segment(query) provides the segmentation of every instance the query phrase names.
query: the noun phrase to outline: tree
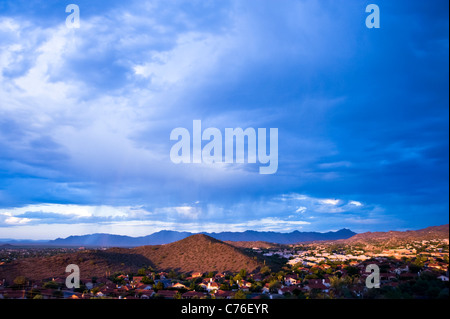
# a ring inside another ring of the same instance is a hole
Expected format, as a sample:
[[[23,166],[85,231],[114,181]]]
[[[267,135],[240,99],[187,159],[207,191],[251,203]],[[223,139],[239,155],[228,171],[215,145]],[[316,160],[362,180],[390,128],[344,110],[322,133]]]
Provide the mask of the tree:
[[[359,269],[356,267],[349,266],[345,268],[347,272],[348,275],[351,276],[358,275],[359,273]]]
[[[269,291],[273,293],[276,293],[277,292],[280,287],[281,289],[281,283],[278,281],[274,280],[269,283]]]
[[[91,289],[92,294],[95,295],[100,291],[100,288],[98,287],[93,287],[95,288]]]
[[[145,276],[146,274],[146,269],[144,268],[140,268],[137,273],[138,273],[139,276]]]
[[[222,290],[228,291],[230,290],[230,286],[226,283],[222,283],[224,284],[221,284],[219,289]]]
[[[346,290],[348,286],[355,284],[357,282],[357,278],[353,279],[351,279],[353,278],[348,276],[344,277],[333,276],[329,278],[330,280],[330,284],[331,288],[333,288],[336,294],[336,296],[342,296]]]
[[[19,276],[15,278],[13,282],[14,282],[15,285],[20,286],[24,286],[26,284],[26,280],[25,276]]]
[[[174,299],[182,299],[182,296],[180,292],[178,292],[174,295]]]
[[[143,284],[154,284],[154,281],[150,278],[146,276],[144,276],[141,281]]]
[[[271,270],[270,267],[266,266],[264,266],[260,269],[260,273],[263,275],[267,275],[270,274]]]
[[[25,298],[29,299],[33,299],[36,295],[41,295],[40,290],[34,288],[32,289],[27,292],[27,297]]]
[[[164,289],[164,285],[162,281],[158,281],[158,283],[157,283],[155,288],[156,290],[160,290]]]
[[[56,290],[52,292],[52,295],[56,298],[62,298],[63,296],[63,292],[59,290]]]
[[[413,263],[409,265],[409,268],[410,272],[415,273],[419,272],[422,268],[422,267],[417,265]]]
[[[245,278],[247,274],[247,273],[246,269],[241,269],[239,273],[239,275],[243,278]]]
[[[56,289],[58,288],[58,284],[56,282],[52,281],[47,281],[49,282],[44,283],[43,287],[47,289]]]
[[[251,288],[250,286],[250,291],[255,292],[261,292],[262,288],[262,283],[260,282],[255,282],[257,283],[252,283]]]
[[[243,279],[243,277],[239,274],[238,274],[232,279],[235,281],[242,281]]]
[[[240,290],[236,292],[234,296],[234,299],[246,299],[246,294],[241,290]]]

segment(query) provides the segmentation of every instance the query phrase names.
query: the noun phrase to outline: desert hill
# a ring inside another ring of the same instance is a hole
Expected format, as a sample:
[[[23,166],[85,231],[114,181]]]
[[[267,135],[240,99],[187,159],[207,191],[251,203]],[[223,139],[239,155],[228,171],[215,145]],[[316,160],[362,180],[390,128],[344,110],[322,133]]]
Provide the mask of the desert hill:
[[[63,253],[49,257],[24,258],[8,264],[0,265],[0,279],[6,278],[10,283],[18,276],[23,276],[32,280],[42,280],[55,277],[66,277],[65,269],[68,264],[75,264],[79,266],[81,278],[103,277],[108,272],[112,274],[117,272],[136,273],[139,268],[150,266],[159,271],[168,271],[172,269],[178,272],[191,272],[228,271],[237,272],[243,268],[250,272],[262,266],[264,262],[261,255],[257,255],[213,238],[206,235],[197,234],[167,245],[142,246],[133,248],[112,248],[104,250],[91,249],[73,253]]]
[[[157,269],[164,270],[168,270],[172,269],[179,272],[188,272],[197,271],[202,272],[213,271],[217,271],[221,272],[228,271],[236,272],[243,268],[250,272],[263,265],[262,260],[257,259],[257,257],[245,252],[241,249],[206,235],[201,234],[197,234],[176,242],[164,245],[154,246],[144,246],[133,248],[132,250],[152,261]]]
[[[81,278],[91,279],[93,276],[100,277],[105,276],[106,272],[136,272],[141,266],[150,266],[153,264],[148,259],[141,255],[134,253],[128,249],[116,248],[112,248],[107,250],[87,250],[74,253],[64,253],[49,257],[40,257],[26,258],[0,266],[0,278],[12,282],[16,277],[21,275],[31,280],[43,280],[48,278],[59,277],[65,278],[68,274],[65,271],[67,265],[72,264],[79,265]]]
[[[371,232],[361,233],[357,234],[350,238],[342,240],[338,240],[337,242],[350,243],[366,243],[375,244],[382,243],[386,245],[409,241],[420,240],[443,239],[449,238],[449,224],[444,225],[428,227],[423,229],[417,230],[400,231],[378,232]]]

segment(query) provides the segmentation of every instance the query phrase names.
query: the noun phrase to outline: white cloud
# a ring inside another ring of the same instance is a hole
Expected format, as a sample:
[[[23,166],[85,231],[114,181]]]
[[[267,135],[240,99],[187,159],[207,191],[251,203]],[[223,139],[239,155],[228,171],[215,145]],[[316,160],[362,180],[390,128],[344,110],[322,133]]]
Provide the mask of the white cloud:
[[[30,219],[26,218],[20,218],[12,216],[12,214],[7,212],[0,212],[0,221],[1,223],[3,219],[3,223],[9,225],[21,225],[26,224],[31,221]]]
[[[302,213],[306,212],[307,208],[308,207],[301,206],[297,208],[296,213]]]
[[[158,215],[162,217],[165,216],[167,219],[172,220],[176,220],[180,218],[189,219],[197,219],[201,216],[202,212],[202,208],[200,207],[196,207],[190,206],[184,205],[186,206],[167,207],[163,207],[157,208],[154,210],[156,214],[160,214]]]
[[[175,211],[181,216],[187,218],[195,219],[199,218],[199,217],[201,213],[201,209],[197,207],[183,206],[179,206],[181,207],[174,207]]]
[[[5,209],[0,209],[0,226],[14,226],[14,228],[2,227],[2,237],[24,238],[36,234],[37,238],[66,237],[70,235],[103,232],[136,236],[141,236],[164,229],[183,231],[200,232],[240,231],[251,230],[288,232],[301,229],[316,230],[321,229],[330,223],[343,223],[342,228],[367,224],[374,225],[385,223],[389,219],[384,216],[384,210],[376,205],[360,205],[355,201],[349,201],[343,205],[330,205],[326,199],[293,193],[295,194],[286,194],[272,198],[266,198],[259,201],[239,201],[230,206],[207,203],[203,204],[148,208],[140,206],[76,205],[64,204],[44,204],[30,205]],[[345,203],[343,199],[333,199],[334,204],[336,200]],[[293,209],[298,214],[292,215]],[[328,218],[323,218],[325,213]],[[55,225],[60,225],[58,229]]]
[[[354,200],[350,201],[349,200],[349,205],[352,205],[360,207],[364,205],[362,203],[358,201],[352,201]]]
[[[150,61],[133,67],[135,74],[147,78],[151,78],[152,87],[159,89],[179,83],[186,85],[188,80],[192,80],[196,81],[202,78],[207,71],[217,64],[220,56],[226,52],[229,41],[226,37],[213,35],[206,33],[189,32],[191,33],[181,34],[177,40],[176,46],[169,51],[156,51],[151,53],[150,57]]]
[[[149,216],[151,213],[138,206],[137,207],[127,206],[113,206],[99,205],[101,206],[85,205],[59,204],[37,204],[35,205],[27,205],[22,207],[6,208],[0,209],[0,214],[11,217],[10,221],[19,220],[17,216],[33,213],[37,213],[41,214],[40,216],[45,217],[45,214],[57,214],[81,219],[91,217],[123,218],[141,218]],[[25,218],[26,222],[30,222],[33,219]],[[37,222],[42,217],[35,217]]]
[[[336,206],[337,205],[341,202],[340,201],[339,199],[323,199],[319,201],[324,204]]]

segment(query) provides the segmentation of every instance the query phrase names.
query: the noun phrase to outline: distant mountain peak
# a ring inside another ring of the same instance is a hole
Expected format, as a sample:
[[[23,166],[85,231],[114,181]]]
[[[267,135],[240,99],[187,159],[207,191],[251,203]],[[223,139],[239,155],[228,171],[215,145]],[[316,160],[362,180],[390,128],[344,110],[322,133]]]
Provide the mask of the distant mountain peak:
[[[433,226],[422,229],[416,230],[398,231],[376,232],[368,232],[357,234],[354,236],[343,241],[350,242],[386,242],[384,243],[393,242],[401,242],[415,240],[419,240],[442,239],[449,238],[449,224],[438,226]]]
[[[180,240],[193,235],[193,239],[202,240],[212,239],[224,241],[260,241],[281,244],[293,244],[303,242],[326,240],[345,239],[357,234],[348,229],[342,229],[335,232],[320,233],[318,232],[302,232],[295,230],[290,233],[282,233],[270,231],[263,231],[247,230],[243,232],[229,232],[211,233],[203,232],[195,234],[188,232],[182,232],[167,230],[162,230],[147,236],[137,237],[99,233],[88,235],[74,236],[70,236],[64,239],[60,238],[47,243],[57,245],[80,246],[98,246],[109,247],[113,246],[122,247],[133,247],[145,245],[153,245],[166,244]]]

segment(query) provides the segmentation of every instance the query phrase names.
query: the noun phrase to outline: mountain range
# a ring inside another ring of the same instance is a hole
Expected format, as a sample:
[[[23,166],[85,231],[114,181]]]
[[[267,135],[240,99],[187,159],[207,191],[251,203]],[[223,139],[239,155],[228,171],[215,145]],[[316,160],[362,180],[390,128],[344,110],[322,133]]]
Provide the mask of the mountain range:
[[[333,231],[323,233],[317,232],[305,232],[295,231],[288,233],[273,232],[269,231],[264,232],[247,230],[242,232],[197,233],[205,235],[240,247],[261,246],[260,244],[264,242],[264,246],[275,244],[292,244],[319,241],[342,241],[350,243],[353,242],[385,242],[407,240],[413,239],[422,240],[449,237],[449,224],[429,227],[423,229],[402,231],[376,232],[367,232],[358,234],[346,228],[333,232]],[[147,245],[161,245],[175,242],[196,234],[196,233],[163,230],[146,236],[137,237],[100,233],[76,236],[71,236],[48,241],[40,240],[35,241],[31,240],[14,240],[0,239],[0,244],[11,244],[15,246],[24,245],[61,246],[110,247],[135,247]]]
[[[113,247],[134,247],[146,245],[158,245],[171,243],[196,234],[194,233],[163,230],[146,236],[136,237],[108,234],[95,234],[76,236],[70,236],[66,238],[59,238],[47,242],[48,245],[63,246],[90,246]],[[338,231],[322,233],[316,232],[303,232],[295,231],[288,233],[250,231],[239,232],[199,233],[222,241],[239,241],[243,242],[256,241],[262,241],[279,244],[292,244],[302,242],[344,239],[349,238],[357,234],[348,229],[342,229]]]

